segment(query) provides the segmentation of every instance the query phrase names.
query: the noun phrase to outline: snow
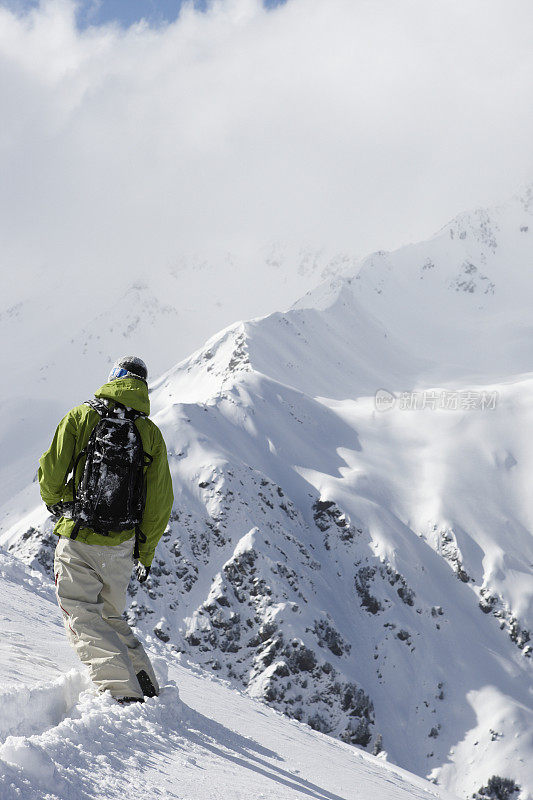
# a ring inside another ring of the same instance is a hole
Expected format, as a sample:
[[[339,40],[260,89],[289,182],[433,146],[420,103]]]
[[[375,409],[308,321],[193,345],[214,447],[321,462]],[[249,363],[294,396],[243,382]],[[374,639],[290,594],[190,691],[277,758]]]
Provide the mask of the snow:
[[[14,604],[7,642],[20,645],[8,679],[26,691],[10,707],[5,733],[13,733],[19,707],[31,700],[40,710],[31,743],[9,744],[10,758],[36,774],[23,786],[26,793],[61,777],[62,796],[91,797],[88,777],[101,761],[106,797],[125,792],[129,781],[149,791],[147,775],[165,796],[228,797],[251,796],[384,797],[446,790],[468,798],[496,773],[521,785],[520,800],[533,798],[532,759],[533,508],[530,487],[533,464],[533,376],[530,363],[533,225],[527,192],[500,207],[461,214],[430,239],[391,253],[376,253],[308,293],[289,310],[230,325],[150,384],[153,418],[165,434],[174,484],[175,506],[146,585],[131,584],[128,617],[161,660],[165,688],[158,705],[150,701],[141,709],[116,709],[82,683],[59,626],[42,608],[54,540],[29,467],[47,444],[28,437],[0,514],[0,545],[39,572],[29,575],[12,559],[6,572]],[[20,615],[38,613],[46,616],[30,645],[47,676],[35,675],[15,634]],[[104,761],[121,758],[116,752],[133,753],[122,779]],[[132,734],[153,745],[142,773]],[[106,715],[117,729],[116,746],[109,741]],[[10,577],[14,569],[26,595],[19,596]],[[158,325],[156,317],[141,314],[139,326]],[[17,436],[6,422],[5,439],[11,449]],[[81,754],[91,736],[98,743],[93,754]],[[378,389],[390,401],[388,407],[375,405]],[[11,404],[6,411],[18,425],[17,407]]]
[[[22,284],[15,282],[17,294],[14,298],[9,282],[5,282],[0,300],[0,334],[2,341],[16,343],[2,351],[2,373],[5,378],[0,406],[0,443],[3,452],[11,453],[9,467],[0,464],[0,503],[10,499],[13,493],[23,489],[32,470],[36,452],[43,451],[65,406],[74,406],[90,398],[97,387],[104,383],[115,360],[126,352],[138,354],[147,362],[150,377],[155,377],[195,349],[216,330],[232,322],[241,315],[264,313],[275,307],[285,307],[325,274],[335,274],[352,261],[334,253],[295,252],[281,245],[274,259],[269,248],[245,254],[179,254],[164,268],[148,270],[141,281],[133,277],[128,284],[110,268],[104,281],[96,279],[91,265],[79,270],[75,281],[49,264]],[[62,385],[62,397],[58,400],[57,385]],[[24,393],[30,385],[30,397]]]
[[[85,672],[78,667],[57,675],[58,666],[69,667],[74,657],[63,636],[58,636],[59,615],[49,583],[21,568],[20,564],[0,551],[2,582],[0,589],[4,634],[0,642],[0,663],[3,676],[9,675],[0,699],[2,713],[0,728],[0,794],[3,800],[91,800],[129,797],[133,785],[137,796],[200,800],[253,800],[261,798],[322,798],[328,800],[381,797],[385,800],[437,800],[452,797],[413,775],[288,719],[166,652],[164,657],[152,650],[155,666],[163,687],[159,698],[147,699],[144,705],[118,706],[109,695],[96,695]],[[23,650],[25,670],[12,674],[14,651],[17,665]],[[20,628],[21,608],[24,612],[24,642]]]

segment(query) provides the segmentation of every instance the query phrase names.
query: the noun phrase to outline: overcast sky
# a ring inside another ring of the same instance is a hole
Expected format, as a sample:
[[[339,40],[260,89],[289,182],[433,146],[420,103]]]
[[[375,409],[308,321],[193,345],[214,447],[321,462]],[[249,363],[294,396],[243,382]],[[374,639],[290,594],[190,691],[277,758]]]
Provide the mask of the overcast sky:
[[[14,276],[59,269],[68,279],[99,270],[135,275],[165,267],[188,252],[250,251],[276,239],[363,254],[427,237],[460,210],[504,200],[522,182],[533,178],[533,2],[526,0],[294,0],[267,9],[259,0],[219,0],[200,9],[182,3],[178,19],[165,23],[160,18],[134,24],[126,12],[118,25],[101,12],[78,20],[71,0],[50,0],[39,5],[11,1],[0,4],[0,236],[2,268]],[[130,0],[108,6],[127,8]]]

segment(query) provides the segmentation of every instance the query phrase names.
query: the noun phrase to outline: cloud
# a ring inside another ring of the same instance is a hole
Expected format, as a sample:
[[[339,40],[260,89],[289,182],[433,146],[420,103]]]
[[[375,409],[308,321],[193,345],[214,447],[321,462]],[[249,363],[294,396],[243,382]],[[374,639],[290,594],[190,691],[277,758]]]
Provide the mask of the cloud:
[[[271,11],[258,0],[220,0],[203,13],[186,4],[175,23],[154,28],[141,24],[125,29],[111,25],[78,30],[71,0],[49,0],[22,16],[0,7],[0,172],[0,240],[3,268],[14,276],[54,275],[90,290],[97,275],[138,277],[169,266],[186,253],[253,252],[267,242],[280,240],[363,253],[427,236],[457,212],[472,205],[500,200],[532,175],[533,105],[531,101],[533,6],[529,0],[447,0],[292,0]]]

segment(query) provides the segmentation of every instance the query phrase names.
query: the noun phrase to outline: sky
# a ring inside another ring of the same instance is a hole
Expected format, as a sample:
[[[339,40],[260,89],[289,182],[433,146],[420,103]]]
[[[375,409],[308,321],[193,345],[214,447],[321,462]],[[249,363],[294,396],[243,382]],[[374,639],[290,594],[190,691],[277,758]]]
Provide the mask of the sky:
[[[175,22],[179,15],[181,7],[185,4],[187,0],[78,0],[76,15],[76,25],[81,30],[94,26],[116,23],[123,27],[128,27],[142,20],[146,21],[153,27]],[[18,14],[25,13],[39,7],[40,0],[2,0],[0,4]],[[210,0],[193,0],[194,8],[205,13],[208,9]],[[272,9],[283,4],[287,0],[262,0],[265,9]]]
[[[528,0],[294,0],[266,7],[261,0],[216,0],[204,4],[129,0],[95,3],[52,0],[0,3],[0,174],[0,259],[15,295],[40,275],[43,282],[53,273],[75,285],[116,275],[138,276],[169,267],[188,255],[216,257],[229,252],[247,253],[252,264],[259,249],[273,241],[365,255],[375,249],[388,249],[429,236],[460,211],[505,200],[522,183],[533,178],[533,47],[533,4]]]

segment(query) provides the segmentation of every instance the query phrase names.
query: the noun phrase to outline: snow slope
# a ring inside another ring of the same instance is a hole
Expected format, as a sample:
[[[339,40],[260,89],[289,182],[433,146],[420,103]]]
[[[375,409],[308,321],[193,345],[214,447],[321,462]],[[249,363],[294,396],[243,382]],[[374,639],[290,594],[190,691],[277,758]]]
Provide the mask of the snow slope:
[[[430,240],[390,254],[375,254],[346,276],[327,281],[287,311],[227,327],[151,385],[153,414],[167,441],[177,501],[146,586],[131,585],[130,620],[155,639],[293,719],[374,753],[383,748],[393,762],[466,798],[495,774],[518,781],[521,800],[532,799],[533,718],[531,677],[533,589],[532,503],[529,482],[533,457],[529,311],[532,294],[532,193],[528,190],[500,208],[461,215]],[[1,544],[33,566],[49,570],[54,539],[34,483],[5,503],[0,522]],[[380,388],[385,402],[377,407],[374,395]]]
[[[160,697],[141,706],[119,707],[110,697],[95,695],[87,675],[66,643],[50,581],[30,572],[0,550],[0,597],[3,635],[0,644],[0,662],[4,678],[1,698],[0,739],[0,796],[5,800],[91,800],[129,797],[134,785],[136,797],[159,797],[198,800],[208,799],[313,798],[320,800],[346,800],[377,797],[387,800],[444,800],[452,798],[421,779],[275,713],[166,652],[163,657],[156,641],[153,656],[163,687]]]
[[[0,503],[24,487],[33,475],[35,458],[45,447],[50,431],[66,406],[77,404],[80,397],[90,397],[96,384],[101,385],[106,380],[110,365],[120,356],[130,353],[141,355],[155,376],[200,345],[213,331],[237,318],[286,306],[317,281],[321,275],[335,274],[353,264],[354,259],[344,254],[289,249],[276,245],[251,254],[224,254],[216,259],[191,255],[170,260],[167,268],[157,270],[148,264],[145,276],[125,283],[122,275],[114,273],[113,265],[87,265],[73,274],[59,274],[51,264],[36,274],[11,277],[0,298],[0,336],[5,345],[2,351],[0,366],[4,380],[0,409],[0,445],[3,456],[0,466]],[[57,386],[61,386],[61,399],[57,393]]]

